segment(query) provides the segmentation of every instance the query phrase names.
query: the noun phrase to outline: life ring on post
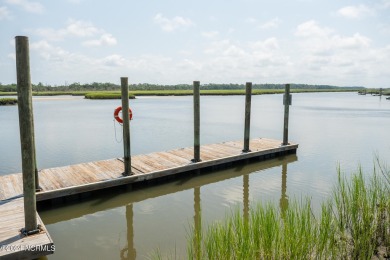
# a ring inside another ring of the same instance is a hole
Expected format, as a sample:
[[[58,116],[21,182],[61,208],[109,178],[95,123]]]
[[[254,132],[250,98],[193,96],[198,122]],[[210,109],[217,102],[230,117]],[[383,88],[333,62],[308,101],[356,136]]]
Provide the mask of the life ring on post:
[[[122,107],[120,106],[116,108],[114,112],[114,117],[117,122],[122,123],[123,123],[123,119],[119,117],[119,113],[122,109]],[[132,111],[129,107],[129,119],[132,120]]]

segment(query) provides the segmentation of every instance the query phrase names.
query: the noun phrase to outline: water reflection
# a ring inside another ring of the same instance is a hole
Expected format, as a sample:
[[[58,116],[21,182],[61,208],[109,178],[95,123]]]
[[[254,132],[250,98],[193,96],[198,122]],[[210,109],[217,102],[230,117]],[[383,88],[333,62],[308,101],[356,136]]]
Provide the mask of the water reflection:
[[[195,251],[194,253],[195,259],[201,259],[201,238],[202,226],[201,221],[202,223],[201,216],[201,211],[200,200],[201,202],[200,193],[200,187],[195,187],[194,190],[194,233],[193,240]]]
[[[286,193],[287,189],[287,163],[283,163],[282,168],[282,174],[281,191],[280,206],[282,218],[284,215],[284,214],[288,207],[288,197]]]
[[[126,213],[127,233],[127,246],[120,250],[120,258],[123,260],[131,260],[136,259],[136,250],[134,247],[134,234],[133,221],[134,223],[133,214],[133,204],[131,203],[126,206]]]
[[[246,164],[239,164],[227,169],[217,170],[206,174],[192,175],[174,181],[153,186],[138,188],[133,186],[131,191],[119,190],[110,190],[102,191],[100,195],[90,198],[86,198],[81,201],[63,204],[58,208],[56,203],[53,207],[45,208],[40,210],[40,215],[50,231],[52,226],[60,229],[61,233],[53,232],[55,241],[62,240],[72,241],[72,237],[77,236],[80,241],[88,240],[88,228],[85,224],[97,221],[101,223],[111,223],[110,228],[104,228],[107,237],[120,237],[124,238],[116,251],[107,252],[93,246],[95,252],[91,253],[98,258],[108,253],[111,259],[135,259],[142,258],[160,246],[156,243],[150,244],[144,237],[152,237],[162,242],[168,239],[178,239],[171,237],[163,231],[167,224],[164,216],[159,215],[159,209],[154,209],[153,215],[148,212],[147,216],[140,210],[144,204],[154,200],[159,200],[165,211],[174,212],[179,204],[171,199],[178,194],[185,202],[190,198],[184,198],[186,193],[193,199],[189,209],[194,233],[193,239],[194,247],[194,256],[200,258],[201,235],[202,225],[210,222],[209,215],[202,216],[201,201],[201,189],[206,197],[205,209],[211,208],[207,204],[211,199],[220,205],[220,197],[211,198],[207,191],[214,185],[219,185],[226,182],[239,180],[241,189],[240,201],[243,205],[243,216],[249,220],[250,193],[251,181],[257,181],[255,176],[264,176],[259,172],[282,166],[282,198],[287,199],[286,192],[286,182],[287,164],[297,161],[297,155],[289,155],[282,158],[278,158],[260,162],[254,162]],[[187,224],[181,223],[189,215],[185,213],[185,208],[181,208],[178,216],[170,216],[175,219],[174,223],[181,226]],[[54,258],[62,258],[70,256],[68,251],[62,253],[59,247]],[[78,225],[76,230],[68,230],[64,225],[70,222]],[[178,249],[186,248],[184,236],[176,245]],[[113,221],[112,216],[123,216],[124,221]],[[152,226],[157,227],[162,225],[162,229],[150,230]],[[221,192],[227,187],[223,185],[221,190],[217,187],[215,191]],[[171,226],[170,229],[176,230],[180,228]],[[253,194],[257,193],[257,190],[252,190]],[[137,232],[134,230],[141,230],[141,234]],[[97,242],[92,240],[92,245]]]
[[[199,175],[191,175],[182,178],[176,181],[170,182],[156,186],[141,187],[141,188],[136,187],[132,190],[128,192],[118,189],[114,190],[110,189],[106,190],[102,190],[99,194],[90,199],[87,198],[82,201],[77,201],[59,205],[56,204],[48,207],[42,207],[39,212],[41,217],[47,225],[53,224],[112,209],[136,203],[170,194],[205,186],[241,176],[244,178],[244,188],[247,199],[244,199],[244,204],[249,205],[249,174],[288,164],[297,161],[298,157],[294,154],[283,157],[260,162],[254,162],[249,164],[236,166],[228,169],[215,171],[211,173]],[[282,185],[282,194],[286,192]],[[282,182],[286,182],[286,178],[282,178]],[[248,178],[245,180],[245,174]],[[283,171],[287,172],[287,168]],[[56,203],[59,201],[52,201]]]
[[[245,221],[247,222],[249,218],[249,175],[247,174],[243,176],[243,216]]]

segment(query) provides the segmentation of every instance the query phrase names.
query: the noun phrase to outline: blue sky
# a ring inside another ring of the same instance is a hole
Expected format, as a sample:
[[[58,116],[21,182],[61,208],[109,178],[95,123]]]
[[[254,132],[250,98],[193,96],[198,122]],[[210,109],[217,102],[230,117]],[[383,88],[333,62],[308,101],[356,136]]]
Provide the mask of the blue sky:
[[[194,79],[203,83],[244,83],[248,81],[256,83],[291,83],[328,84],[342,86],[390,87],[390,0],[351,1],[353,0],[219,0],[176,1],[170,0],[117,1],[65,0],[49,1],[27,0],[0,0],[0,82],[4,84],[16,82],[14,36],[19,35],[28,36],[30,41],[31,78],[33,83],[54,84],[100,82],[119,83],[122,76],[128,76],[130,83],[191,84]]]

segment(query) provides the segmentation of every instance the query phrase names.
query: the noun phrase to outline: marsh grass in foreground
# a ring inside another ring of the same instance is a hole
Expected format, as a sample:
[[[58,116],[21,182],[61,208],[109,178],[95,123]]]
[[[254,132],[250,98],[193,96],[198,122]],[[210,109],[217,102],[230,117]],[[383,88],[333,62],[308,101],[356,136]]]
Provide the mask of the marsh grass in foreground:
[[[390,237],[390,173],[381,168],[382,175],[378,175],[376,168],[372,177],[366,179],[360,169],[349,180],[338,170],[338,180],[330,200],[322,204],[320,215],[315,217],[311,209],[310,199],[293,202],[283,213],[273,204],[259,205],[251,210],[250,217],[246,222],[238,210],[223,223],[216,223],[210,226],[207,231],[203,233],[200,245],[189,244],[188,257],[193,259],[200,255],[202,259],[338,259],[370,259],[374,256],[389,257]]]
[[[287,209],[282,211],[274,204],[259,204],[251,209],[249,217],[242,215],[240,209],[236,209],[222,222],[216,222],[212,224],[205,230],[196,230],[193,226],[188,240],[187,257],[191,259],[379,259],[390,258],[390,170],[377,164],[371,177],[366,177],[360,169],[349,178],[348,178],[338,170],[338,180],[329,199],[321,205],[321,210],[317,215],[312,212],[310,199],[303,199],[292,202]],[[160,259],[165,258],[159,253],[155,258]]]

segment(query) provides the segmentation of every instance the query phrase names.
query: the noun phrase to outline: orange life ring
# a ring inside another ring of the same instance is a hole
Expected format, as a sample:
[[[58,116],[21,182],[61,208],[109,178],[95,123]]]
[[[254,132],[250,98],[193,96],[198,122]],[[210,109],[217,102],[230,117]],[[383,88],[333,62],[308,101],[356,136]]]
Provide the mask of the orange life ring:
[[[123,123],[123,119],[119,117],[119,113],[122,109],[122,107],[120,106],[116,108],[114,112],[114,117],[117,122],[122,123]],[[132,111],[129,107],[129,119],[132,120]]]

